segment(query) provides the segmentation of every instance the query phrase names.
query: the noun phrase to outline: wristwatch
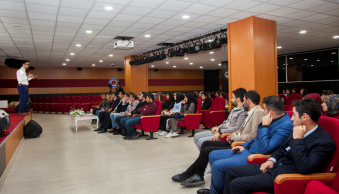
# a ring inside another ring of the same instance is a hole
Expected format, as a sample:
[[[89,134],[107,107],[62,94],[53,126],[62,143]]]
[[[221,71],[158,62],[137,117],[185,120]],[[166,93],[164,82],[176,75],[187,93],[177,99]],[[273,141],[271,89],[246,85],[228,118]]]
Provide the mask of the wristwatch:
[[[232,136],[231,138],[232,142],[234,140],[234,136]]]

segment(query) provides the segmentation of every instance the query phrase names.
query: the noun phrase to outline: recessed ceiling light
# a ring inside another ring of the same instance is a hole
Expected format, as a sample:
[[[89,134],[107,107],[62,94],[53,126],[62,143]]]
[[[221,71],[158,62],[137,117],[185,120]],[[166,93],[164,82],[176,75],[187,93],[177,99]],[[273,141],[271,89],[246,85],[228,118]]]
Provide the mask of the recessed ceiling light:
[[[89,34],[93,32],[91,30],[87,30],[86,33],[90,33]]]
[[[285,65],[284,63],[283,65]]]
[[[221,64],[218,64],[218,66],[221,66]]]
[[[106,6],[105,9],[108,10],[113,10],[113,7],[109,6]]]
[[[74,55],[74,53],[70,53],[70,55]]]
[[[316,60],[319,61],[321,60]]]
[[[176,68],[176,66],[173,66],[173,68]]]
[[[189,58],[184,58],[186,60]]]
[[[95,66],[95,64],[92,64],[92,66]]]
[[[215,52],[210,52],[208,53],[213,54]]]
[[[294,58],[290,58],[288,59],[292,59]]]
[[[166,62],[166,64],[169,64],[169,62]]]
[[[113,57],[112,53],[111,55],[110,53],[109,57]]]
[[[284,67],[283,69],[285,69]]]
[[[190,63],[190,65],[193,65],[193,63]]]
[[[190,17],[187,15],[182,16],[183,19],[188,19]]]
[[[63,63],[64,67],[66,64],[67,63]]]
[[[338,35],[332,37],[335,39],[338,39],[339,37]]]
[[[304,59],[306,61],[309,59]]]
[[[306,30],[303,30],[298,33],[302,34],[305,34],[306,32]]]
[[[336,52],[332,52],[331,54],[336,54]]]
[[[313,66],[312,64],[311,66]]]
[[[80,44],[76,44],[77,47],[80,47],[82,45]]]
[[[333,62],[335,61],[330,61]]]
[[[151,65],[151,67],[154,67],[154,65]]]
[[[276,48],[280,49],[283,47],[279,46]]]
[[[200,68],[203,68],[201,65]]]
[[[66,61],[70,61],[70,59],[66,59]]]
[[[99,60],[99,62],[103,62],[103,60]]]
[[[211,59],[211,61],[214,61],[214,59]]]
[[[145,35],[145,37],[150,37],[150,35]]]

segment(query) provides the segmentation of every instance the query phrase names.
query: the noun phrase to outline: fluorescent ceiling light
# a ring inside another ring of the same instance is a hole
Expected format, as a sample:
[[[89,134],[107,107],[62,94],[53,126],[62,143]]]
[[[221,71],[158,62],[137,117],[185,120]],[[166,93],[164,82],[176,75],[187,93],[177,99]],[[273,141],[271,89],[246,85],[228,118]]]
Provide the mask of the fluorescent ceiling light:
[[[298,33],[302,34],[305,34],[306,32],[306,30],[303,30]]]
[[[290,58],[288,59],[292,59],[294,58]]]
[[[335,61],[330,61],[333,62]]]
[[[150,37],[150,35],[145,35],[145,37]]]
[[[70,59],[66,59],[66,61],[70,61]]]
[[[319,61],[321,60],[316,60]]]
[[[187,15],[182,16],[183,19],[188,19],[190,17]]]
[[[80,44],[76,44],[77,47],[80,47],[82,45]]]
[[[173,68],[176,68],[176,66],[173,66]]]
[[[113,7],[109,6],[106,6],[105,9],[108,10],[113,10]]]
[[[184,58],[186,60],[189,58]]]
[[[208,53],[213,54],[215,52],[210,52]]]
[[[312,64],[311,66],[313,66]]]
[[[332,37],[335,39],[338,39],[339,37],[338,35]]]
[[[63,63],[64,67],[66,64],[67,63]]]
[[[283,47],[279,46],[276,48],[280,49]]]
[[[89,34],[93,32],[91,30],[87,30],[86,33],[90,33]]]
[[[109,57],[113,57],[112,53],[111,55],[110,53]]]
[[[214,61],[214,59],[211,59],[211,61]]]
[[[74,53],[70,53],[70,55],[74,55]]]
[[[103,60],[99,60],[99,62],[103,62]]]
[[[92,66],[95,66],[95,64],[92,64]]]
[[[306,61],[309,59],[304,59]]]
[[[283,65],[285,65],[284,63]]]
[[[193,65],[193,63],[190,63],[190,65]]]

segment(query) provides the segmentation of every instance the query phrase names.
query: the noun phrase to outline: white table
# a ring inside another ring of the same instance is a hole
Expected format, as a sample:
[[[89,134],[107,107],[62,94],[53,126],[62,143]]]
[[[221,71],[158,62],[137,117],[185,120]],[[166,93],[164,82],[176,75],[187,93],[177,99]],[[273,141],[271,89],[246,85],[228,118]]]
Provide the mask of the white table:
[[[98,116],[89,114],[89,116],[76,117],[70,116],[71,118],[71,127],[73,130],[73,123],[75,122],[76,129],[76,133],[78,128],[77,123],[77,121],[82,120],[88,120],[90,121],[90,125],[92,120],[92,119],[96,119],[97,120],[96,125],[97,123],[97,129],[98,127]]]

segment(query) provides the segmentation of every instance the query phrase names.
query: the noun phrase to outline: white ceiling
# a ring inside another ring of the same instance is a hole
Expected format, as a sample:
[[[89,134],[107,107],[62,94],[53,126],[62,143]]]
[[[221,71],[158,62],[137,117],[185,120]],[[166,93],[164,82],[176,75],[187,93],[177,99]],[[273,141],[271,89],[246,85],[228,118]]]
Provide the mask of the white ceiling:
[[[235,21],[251,16],[255,16],[277,21],[277,37],[278,45],[283,47],[277,51],[279,55],[289,53],[339,46],[339,39],[333,39],[334,35],[339,35],[339,0],[333,0],[30,0],[29,0],[0,0],[0,65],[2,65],[7,56],[30,60],[31,66],[55,66],[64,67],[61,63],[67,63],[67,67],[92,67],[92,63],[99,67],[110,67],[111,62],[115,62],[115,67],[124,68],[124,57],[141,53],[159,48],[156,44],[163,42],[178,42],[226,27],[227,23]],[[227,47],[215,50],[212,55],[207,51],[189,55],[187,60],[182,57],[176,57],[149,64],[150,68],[173,68],[173,64],[179,69],[199,69],[201,65],[205,69],[218,69],[220,61],[227,61]],[[114,36],[134,36],[135,49],[127,50],[113,50]],[[299,30],[307,30],[307,34],[299,34]],[[113,10],[105,10],[105,6],[112,6]],[[182,19],[182,15],[189,15],[190,19]],[[92,34],[87,34],[85,30],[93,30]],[[150,38],[143,37],[146,34],[151,34]],[[81,47],[76,47],[76,44],[81,44]],[[74,53],[73,57],[69,53]],[[113,57],[108,56],[113,53]],[[103,60],[102,64],[98,60]],[[188,64],[193,61],[193,65]]]

